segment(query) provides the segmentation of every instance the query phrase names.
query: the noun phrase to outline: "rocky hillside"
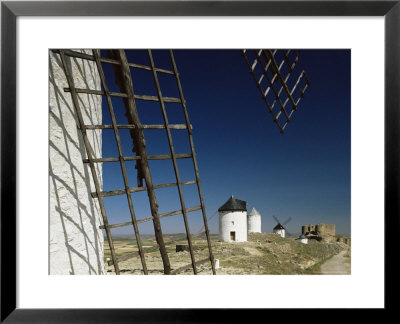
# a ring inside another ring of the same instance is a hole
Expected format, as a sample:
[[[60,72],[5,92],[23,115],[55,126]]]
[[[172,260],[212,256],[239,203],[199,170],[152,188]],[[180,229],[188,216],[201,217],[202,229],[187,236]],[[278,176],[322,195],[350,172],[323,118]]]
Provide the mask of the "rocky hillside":
[[[218,236],[212,236],[212,247],[215,259],[219,260],[220,265],[217,274],[297,274],[320,274],[319,266],[324,262],[340,252],[350,247],[340,242],[332,243],[320,242],[313,240],[309,240],[309,244],[303,244],[294,238],[282,238],[277,234],[255,233],[249,233],[247,242],[237,243],[218,242]],[[168,253],[172,269],[176,269],[191,263],[189,251],[175,252],[175,245],[188,243],[181,237],[174,235],[167,246]],[[155,249],[150,253],[146,253],[146,263],[150,274],[162,274],[162,264],[159,252]],[[138,256],[119,263],[122,274],[141,274],[141,264]],[[193,241],[196,261],[207,258],[207,243],[204,237],[198,237]],[[209,262],[198,266],[198,274],[211,274],[211,267]],[[192,268],[186,270],[181,274],[193,274]],[[107,266],[108,273],[113,273],[113,266]],[[146,246],[152,245],[147,238]]]

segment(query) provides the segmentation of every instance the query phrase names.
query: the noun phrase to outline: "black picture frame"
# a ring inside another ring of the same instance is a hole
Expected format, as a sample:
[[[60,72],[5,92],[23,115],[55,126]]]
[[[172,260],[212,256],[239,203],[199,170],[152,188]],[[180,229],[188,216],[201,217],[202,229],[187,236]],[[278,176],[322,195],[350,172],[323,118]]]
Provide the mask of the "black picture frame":
[[[1,1],[1,8],[1,322],[10,323],[112,323],[125,323],[172,322],[176,323],[225,322],[237,322],[242,309],[218,309],[211,311],[187,309],[108,309],[16,309],[16,302],[16,188],[16,138],[17,132],[16,113],[16,19],[20,16],[384,16],[385,20],[385,309],[389,310],[395,307],[394,289],[399,282],[392,259],[387,255],[393,238],[398,237],[400,224],[399,217],[399,165],[400,149],[399,144],[400,64],[400,0],[390,1],[281,1],[98,1]],[[264,316],[266,310],[252,310],[252,317]]]

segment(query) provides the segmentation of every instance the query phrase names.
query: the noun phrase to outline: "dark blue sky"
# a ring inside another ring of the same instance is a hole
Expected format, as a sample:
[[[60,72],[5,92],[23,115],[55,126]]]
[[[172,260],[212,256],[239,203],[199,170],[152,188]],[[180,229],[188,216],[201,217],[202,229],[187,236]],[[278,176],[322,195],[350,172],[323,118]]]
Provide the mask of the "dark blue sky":
[[[287,128],[284,135],[280,134],[251,76],[239,50],[174,50],[191,123],[205,204],[208,218],[233,194],[236,198],[247,201],[249,211],[254,207],[262,214],[262,232],[271,232],[275,224],[272,214],[283,221],[291,216],[292,220],[286,227],[290,232],[299,233],[302,224],[315,224],[322,222],[336,225],[336,232],[340,234],[350,234],[350,50],[299,50],[300,59],[293,75],[299,74],[303,68],[307,73],[311,84]],[[105,197],[106,209],[111,224],[130,220],[126,196]],[[165,130],[145,130],[149,154],[170,154]],[[157,95],[151,72],[136,69],[132,70],[135,94]],[[163,124],[159,103],[136,101],[142,124]],[[154,184],[174,182],[172,161],[149,161]],[[104,190],[123,189],[123,184],[119,163],[103,163]],[[177,187],[156,190],[160,213],[180,209]],[[151,216],[146,192],[132,194],[137,219]],[[174,130],[172,134],[176,153],[190,153],[186,131]],[[184,232],[182,216],[161,219],[164,233]],[[118,155],[112,130],[105,130],[103,136],[103,156],[109,157]],[[172,76],[159,74],[163,96],[178,97],[178,91]],[[166,107],[170,123],[184,123],[183,113],[179,104],[169,103]],[[195,180],[191,159],[178,161],[182,181]],[[186,206],[190,207],[199,205],[196,185],[183,186]],[[156,67],[172,69],[167,51],[158,50],[153,52]],[[147,51],[127,51],[129,61],[149,65]],[[189,213],[189,221],[192,232],[197,233],[202,227],[201,212]],[[131,139],[127,130],[120,130],[125,155],[132,155]],[[121,98],[113,100],[119,123],[126,123]],[[129,162],[128,167],[130,186],[136,186],[136,172],[133,162]],[[153,233],[151,221],[138,226],[142,234]],[[218,214],[209,223],[211,233],[218,233]],[[134,234],[131,226],[113,230],[113,234]],[[110,124],[109,112],[104,105],[103,124]],[[104,63],[107,78],[113,78],[111,67]],[[109,81],[110,90],[118,91],[116,85]]]

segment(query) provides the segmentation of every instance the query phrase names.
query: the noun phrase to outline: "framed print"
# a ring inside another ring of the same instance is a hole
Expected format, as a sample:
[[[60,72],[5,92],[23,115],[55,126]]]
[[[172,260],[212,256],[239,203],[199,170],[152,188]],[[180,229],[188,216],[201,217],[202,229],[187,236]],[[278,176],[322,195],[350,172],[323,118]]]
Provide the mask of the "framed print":
[[[388,252],[398,232],[399,99],[400,5],[398,1],[132,1],[119,2],[3,1],[1,8],[1,160],[1,320],[7,322],[100,322],[232,322],[239,312],[254,310],[262,316],[271,308],[393,308],[388,281],[397,282]],[[351,256],[351,269],[342,276],[320,276],[300,254],[317,242],[334,242]],[[302,144],[289,134],[302,110],[314,88],[322,92],[313,100],[314,110],[303,115],[311,125],[300,130],[306,140]],[[280,151],[251,155],[256,141],[249,133],[283,146]],[[236,191],[217,201],[218,182],[241,193],[238,183],[252,194],[242,199]],[[85,276],[89,274],[216,274],[207,276]],[[284,146],[279,139],[259,131],[266,128],[288,134],[293,146]],[[152,130],[165,132],[165,152],[151,151],[161,147],[161,140],[146,135],[146,141],[137,140]],[[245,116],[262,103],[272,125],[261,124],[262,117]],[[188,185],[196,185],[198,206],[190,204],[183,196]],[[266,269],[255,261],[261,254],[286,268]],[[71,234],[78,229],[82,242],[69,233],[59,245],[53,233],[56,226]],[[240,250],[237,242],[246,242],[240,273],[235,271],[235,255]],[[281,202],[282,210],[257,206],[250,212],[252,201]],[[348,216],[335,224],[316,209],[319,203],[329,216],[343,212]],[[128,253],[138,254],[136,271],[123,267]],[[183,223],[179,229],[168,233],[170,219],[179,214]],[[205,214],[204,200],[215,202],[215,223],[211,223],[212,209]],[[155,188],[167,191],[175,185],[177,195],[155,196]],[[150,207],[139,209],[135,196],[143,194]],[[187,134],[185,152],[176,139],[182,129]],[[107,170],[113,162],[122,178],[117,182]],[[131,69],[141,70],[150,81],[138,82]],[[189,161],[195,172],[188,178],[181,160]],[[77,165],[73,160],[77,146],[86,152]],[[268,179],[255,172],[275,164]],[[136,238],[135,245],[124,238],[126,225]],[[51,157],[57,155],[69,161],[65,170]],[[323,190],[313,203],[308,201],[306,193]],[[302,180],[287,182],[296,167]],[[112,209],[129,217],[106,218]],[[182,118],[166,112],[180,105]],[[343,114],[329,114],[329,107],[341,106]],[[99,108],[100,114],[86,113],[85,108],[92,105]],[[319,174],[319,188],[312,180],[310,169]],[[151,111],[154,101],[161,113],[157,120]],[[87,191],[88,201],[80,199],[79,185]],[[342,203],[342,187],[338,184],[344,172],[345,199]],[[95,70],[99,77],[76,79],[75,75],[92,75]],[[191,227],[191,212],[202,221]],[[198,166],[210,174],[200,181]],[[110,204],[103,203],[121,195],[126,199]],[[283,159],[288,148],[300,153]],[[86,224],[84,213],[98,215]],[[322,131],[333,130],[331,136],[322,139]],[[176,207],[163,210],[163,203],[169,206],[176,200]],[[246,90],[262,98],[249,99]],[[77,200],[79,215],[71,214]],[[275,91],[273,82],[279,82],[281,91]],[[163,168],[163,160],[169,159],[168,170]],[[236,245],[229,252],[225,241]],[[57,113],[62,110],[71,111],[71,116]],[[289,213],[283,207],[296,203]],[[96,156],[96,144],[104,154]],[[190,240],[196,232],[205,236]],[[102,188],[103,179],[113,184]],[[290,242],[283,239],[294,231]],[[303,70],[295,75],[295,64]],[[63,261],[59,252],[70,255]],[[159,261],[151,254],[161,252]],[[239,113],[237,106],[249,106]],[[291,73],[297,82],[288,82]],[[139,87],[146,84],[152,93]],[[257,63],[263,72],[256,74]],[[56,189],[59,182],[66,190]],[[362,292],[368,279],[368,291]]]

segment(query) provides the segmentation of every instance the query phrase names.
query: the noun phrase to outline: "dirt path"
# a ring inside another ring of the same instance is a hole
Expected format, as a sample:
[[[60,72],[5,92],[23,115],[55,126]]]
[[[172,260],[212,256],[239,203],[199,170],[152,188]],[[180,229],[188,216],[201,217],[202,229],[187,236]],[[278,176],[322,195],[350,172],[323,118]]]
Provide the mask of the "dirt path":
[[[334,275],[336,275],[351,274],[350,251],[349,249],[345,249],[338,254],[334,256],[323,264],[322,264],[320,268],[321,274]]]

